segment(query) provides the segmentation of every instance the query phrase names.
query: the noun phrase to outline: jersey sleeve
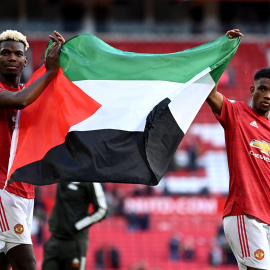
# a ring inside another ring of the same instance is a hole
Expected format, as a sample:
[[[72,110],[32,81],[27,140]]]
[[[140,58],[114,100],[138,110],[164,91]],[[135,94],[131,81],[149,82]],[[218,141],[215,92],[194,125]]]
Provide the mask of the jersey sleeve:
[[[220,123],[225,130],[232,129],[237,121],[239,113],[238,112],[238,105],[237,107],[238,102],[233,101],[235,100],[230,100],[223,96],[223,103],[220,115],[216,113],[214,113],[214,114],[216,118]]]
[[[105,217],[107,213],[107,207],[106,198],[102,187],[100,183],[91,183],[92,185],[91,191],[92,189],[92,191],[90,195],[91,203],[93,204],[94,212],[81,219],[75,223],[75,227],[77,230],[81,230],[90,226],[93,224],[98,222],[105,218]]]

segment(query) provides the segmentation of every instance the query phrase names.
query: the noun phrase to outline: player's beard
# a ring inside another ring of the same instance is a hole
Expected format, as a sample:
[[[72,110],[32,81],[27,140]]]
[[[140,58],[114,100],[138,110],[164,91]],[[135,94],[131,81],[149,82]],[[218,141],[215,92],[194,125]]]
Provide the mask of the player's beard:
[[[21,74],[20,76],[20,73],[6,73],[5,76],[7,79],[11,79],[14,80],[16,78],[20,78]]]

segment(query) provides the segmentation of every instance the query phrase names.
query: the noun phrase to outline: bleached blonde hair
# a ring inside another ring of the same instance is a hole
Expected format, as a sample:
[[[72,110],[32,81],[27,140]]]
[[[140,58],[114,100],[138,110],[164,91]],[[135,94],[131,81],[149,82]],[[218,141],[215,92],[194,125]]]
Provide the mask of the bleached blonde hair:
[[[15,30],[6,30],[0,34],[0,43],[1,41],[12,40],[22,42],[25,46],[25,52],[29,47],[29,45],[26,38],[22,33]]]

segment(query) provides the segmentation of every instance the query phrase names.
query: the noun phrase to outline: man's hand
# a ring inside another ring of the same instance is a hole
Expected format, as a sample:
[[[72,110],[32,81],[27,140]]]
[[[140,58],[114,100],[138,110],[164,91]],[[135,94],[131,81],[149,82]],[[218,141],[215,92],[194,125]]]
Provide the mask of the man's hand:
[[[239,29],[233,29],[228,31],[227,31],[226,35],[230,37],[231,38],[243,37],[243,35],[240,31]]]
[[[52,41],[56,43],[61,43],[61,46],[65,41],[65,40],[61,34],[60,34],[56,31],[54,31],[54,33],[57,38],[57,41],[53,36],[49,35],[49,36]]]
[[[56,31],[54,31],[56,38],[51,35],[49,35],[50,39],[54,42],[48,51],[45,61],[45,68],[46,68],[48,72],[57,73],[59,68],[59,57],[62,45],[65,41],[61,34],[60,34]]]
[[[20,109],[20,110],[26,107],[32,103],[37,99],[54,77],[57,73],[59,68],[59,58],[61,47],[65,40],[58,32],[54,31],[56,38],[50,36],[53,42],[52,45],[48,51],[47,56],[45,60],[45,66],[47,70],[45,74],[29,85],[21,90],[16,92],[10,91],[2,91],[0,94],[0,107],[7,108]]]

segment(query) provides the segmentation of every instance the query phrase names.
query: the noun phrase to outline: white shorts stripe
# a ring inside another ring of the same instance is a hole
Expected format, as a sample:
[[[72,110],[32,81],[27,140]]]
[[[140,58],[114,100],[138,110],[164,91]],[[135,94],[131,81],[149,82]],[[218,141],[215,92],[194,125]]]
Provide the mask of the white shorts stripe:
[[[1,231],[4,232],[9,230],[8,222],[7,221],[6,216],[2,202],[1,198],[0,197],[0,221]]]
[[[237,218],[238,230],[238,234],[241,247],[242,254],[243,258],[248,257],[250,257],[250,253],[249,248],[248,241],[247,237],[245,224],[244,217],[243,215],[238,215]]]
[[[246,227],[244,217],[244,215],[241,215],[240,217],[242,221],[243,227],[244,236],[246,249],[247,249],[247,257],[250,257],[250,250],[247,236]]]
[[[2,232],[5,231],[3,221],[3,216],[2,212],[3,212],[2,206],[2,202],[0,197],[0,228]]]
[[[229,244],[235,256],[238,263],[239,270],[247,270],[247,266],[252,267],[257,269],[261,269],[270,270],[270,226],[267,224],[251,216],[245,215],[238,215],[234,216],[228,216],[224,217],[223,221],[224,227],[224,231]]]

